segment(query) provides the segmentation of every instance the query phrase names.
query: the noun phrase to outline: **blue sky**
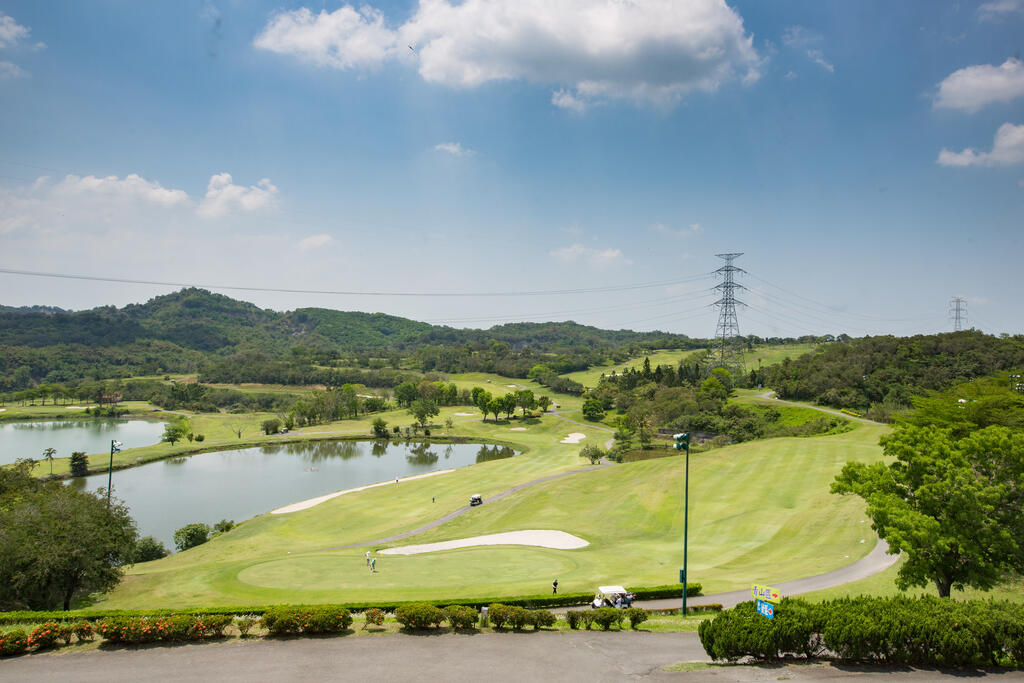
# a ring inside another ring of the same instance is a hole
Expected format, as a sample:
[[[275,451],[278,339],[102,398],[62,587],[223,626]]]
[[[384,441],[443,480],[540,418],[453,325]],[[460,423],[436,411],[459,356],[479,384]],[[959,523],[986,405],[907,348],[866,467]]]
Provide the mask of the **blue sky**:
[[[742,252],[740,332],[764,335],[928,333],[952,329],[946,311],[953,296],[966,297],[968,324],[989,332],[1020,333],[1024,327],[1021,262],[1024,215],[1024,0],[960,3],[680,2],[676,0],[377,1],[365,5],[289,2],[0,2],[0,269],[203,285],[278,311],[306,306],[384,312],[459,326],[486,327],[505,320],[571,320],[611,328],[658,329],[704,337],[715,334],[715,253]],[[143,301],[175,286],[58,279],[0,272],[0,303],[78,308]],[[228,286],[351,293],[311,294],[222,289]],[[456,294],[461,296],[366,296],[358,292]]]

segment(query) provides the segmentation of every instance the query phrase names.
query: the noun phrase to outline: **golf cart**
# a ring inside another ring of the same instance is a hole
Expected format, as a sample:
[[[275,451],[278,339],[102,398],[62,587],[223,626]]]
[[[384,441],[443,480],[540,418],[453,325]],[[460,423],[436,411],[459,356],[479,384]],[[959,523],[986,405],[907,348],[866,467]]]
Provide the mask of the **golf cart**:
[[[634,595],[621,586],[600,586],[591,605],[595,609],[602,607],[617,607],[616,602],[618,598],[620,608],[629,607],[633,600]]]
[[[475,506],[482,505],[483,502],[481,494],[473,494],[470,499],[470,506]]]

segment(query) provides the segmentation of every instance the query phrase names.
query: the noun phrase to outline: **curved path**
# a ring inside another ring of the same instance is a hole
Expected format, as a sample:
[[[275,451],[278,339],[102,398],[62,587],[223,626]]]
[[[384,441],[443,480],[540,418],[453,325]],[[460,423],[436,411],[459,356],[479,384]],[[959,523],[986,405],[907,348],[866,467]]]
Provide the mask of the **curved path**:
[[[385,544],[410,537],[439,526],[470,511],[474,508],[468,505],[459,508],[427,524],[405,532],[374,540],[319,549],[311,552],[326,551]],[[609,466],[605,464],[600,464],[592,466],[539,478],[513,487],[488,498],[486,503],[500,500],[519,491],[541,483],[598,469]]]
[[[774,391],[769,391],[759,395],[755,398],[768,399],[772,405],[776,403],[800,407],[808,408],[857,422],[874,425],[879,425],[883,424],[869,419],[857,417],[844,413],[840,411],[826,408],[811,404],[786,400],[777,398]]]
[[[869,554],[857,562],[823,574],[779,583],[768,582],[773,588],[778,588],[783,597],[790,597],[810,592],[838,586],[872,576],[890,567],[899,559],[899,555],[888,555],[889,546],[881,538]],[[750,589],[723,593],[697,596],[687,599],[688,605],[720,604],[725,608],[730,608],[741,602],[752,600]],[[649,609],[665,609],[681,607],[681,594],[679,598],[639,601],[633,603],[638,607]]]

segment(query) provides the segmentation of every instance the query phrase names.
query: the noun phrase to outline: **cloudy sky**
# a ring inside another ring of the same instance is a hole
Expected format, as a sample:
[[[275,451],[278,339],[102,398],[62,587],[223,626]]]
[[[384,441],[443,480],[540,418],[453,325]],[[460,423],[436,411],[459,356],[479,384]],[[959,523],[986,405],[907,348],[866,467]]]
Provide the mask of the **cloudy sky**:
[[[611,328],[658,329],[705,337],[715,332],[718,253],[741,252],[739,330],[762,335],[928,333],[951,329],[949,302],[963,296],[969,325],[992,332],[1024,332],[1024,0],[825,3],[699,0],[368,0],[367,4],[245,0],[0,2],[0,304],[45,304],[77,309],[135,302],[193,283],[279,311],[307,306],[384,312],[458,326],[485,327],[510,320],[571,320]]]

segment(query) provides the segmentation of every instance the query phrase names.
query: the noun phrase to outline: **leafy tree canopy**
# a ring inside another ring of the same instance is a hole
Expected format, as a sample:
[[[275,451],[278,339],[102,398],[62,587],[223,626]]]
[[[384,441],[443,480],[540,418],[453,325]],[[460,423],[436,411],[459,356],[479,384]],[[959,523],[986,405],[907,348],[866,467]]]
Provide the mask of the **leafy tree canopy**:
[[[858,495],[867,502],[867,511],[879,536],[887,540],[892,551],[905,553],[907,560],[900,570],[896,581],[900,589],[934,583],[941,597],[948,597],[952,588],[975,587],[987,591],[1010,571],[1024,571],[1024,434],[993,425],[958,439],[953,429],[902,425],[881,440],[886,455],[896,459],[890,464],[849,462],[831,485],[833,493]]]

